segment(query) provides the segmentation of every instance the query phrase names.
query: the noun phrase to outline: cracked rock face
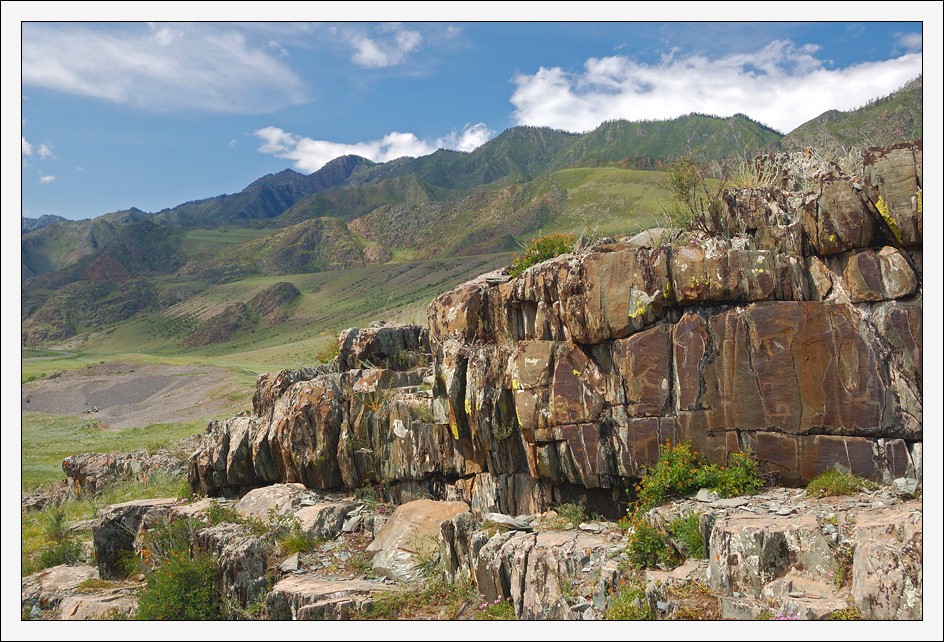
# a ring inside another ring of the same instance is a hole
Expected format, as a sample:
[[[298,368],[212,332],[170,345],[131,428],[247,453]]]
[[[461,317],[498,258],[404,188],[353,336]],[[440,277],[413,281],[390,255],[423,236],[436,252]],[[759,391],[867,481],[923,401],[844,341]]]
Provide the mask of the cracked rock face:
[[[197,491],[234,496],[273,482],[297,482],[314,489],[351,488],[382,482],[397,502],[419,492],[438,498],[463,498],[477,511],[536,512],[568,497],[610,497],[610,505],[657,458],[659,443],[687,441],[713,463],[725,464],[730,453],[750,449],[783,483],[798,485],[837,465],[867,477],[884,481],[921,472],[922,402],[921,148],[906,145],[868,152],[864,177],[851,178],[830,167],[808,181],[805,193],[758,187],[729,192],[703,232],[682,234],[672,245],[621,239],[541,263],[514,279],[487,274],[441,295],[429,305],[429,327],[382,325],[341,333],[338,358],[331,367],[286,371],[260,377],[252,415],[210,424],[203,446],[190,460],[190,481]]]

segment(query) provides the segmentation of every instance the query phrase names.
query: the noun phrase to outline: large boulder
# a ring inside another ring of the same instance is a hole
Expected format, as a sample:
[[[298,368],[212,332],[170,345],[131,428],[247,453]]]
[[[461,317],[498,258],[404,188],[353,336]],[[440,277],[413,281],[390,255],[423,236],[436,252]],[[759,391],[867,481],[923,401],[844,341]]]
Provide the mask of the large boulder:
[[[409,582],[421,577],[434,566],[433,562],[438,556],[438,540],[442,524],[458,515],[469,511],[469,506],[463,502],[445,502],[422,499],[399,505],[366,550],[375,553],[372,563],[373,569],[394,580]]]
[[[85,581],[99,579],[99,573],[97,567],[86,565],[59,565],[36,572],[22,579],[21,586],[21,604],[24,612],[33,612],[38,614],[43,611],[54,612],[62,601],[69,596],[74,594],[76,589]]]
[[[137,539],[142,522],[150,512],[166,514],[177,504],[177,500],[172,498],[158,498],[160,499],[135,500],[109,506],[103,510],[99,519],[93,525],[93,540],[99,573],[102,579],[122,578],[127,575],[126,556],[135,554]]]

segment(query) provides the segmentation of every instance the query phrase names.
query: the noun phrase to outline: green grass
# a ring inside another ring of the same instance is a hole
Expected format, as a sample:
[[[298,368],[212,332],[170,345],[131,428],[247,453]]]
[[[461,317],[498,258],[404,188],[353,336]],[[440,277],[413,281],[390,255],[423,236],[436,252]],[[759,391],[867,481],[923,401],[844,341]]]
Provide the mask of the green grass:
[[[41,569],[43,552],[54,543],[50,537],[49,528],[50,522],[58,518],[57,513],[61,512],[63,521],[67,525],[97,517],[100,509],[108,505],[136,499],[143,499],[179,496],[183,478],[159,474],[150,477],[147,485],[137,482],[118,483],[108,487],[96,497],[72,498],[64,502],[61,507],[51,507],[37,511],[23,511],[21,515],[21,569],[24,576]],[[90,526],[75,534],[76,538],[82,540],[90,540],[92,536]]]
[[[434,297],[477,275],[511,263],[511,253],[480,256],[439,259],[371,266],[347,271],[251,278],[212,287],[161,313],[165,318],[175,315],[208,318],[234,301],[244,301],[277,282],[290,281],[302,294],[293,305],[289,318],[274,327],[256,327],[255,331],[240,333],[230,341],[196,348],[182,348],[180,338],[162,337],[146,319],[136,319],[113,327],[90,338],[83,344],[75,368],[101,360],[173,364],[205,364],[227,367],[243,374],[250,383],[261,373],[284,368],[294,368],[315,363],[318,355],[327,345],[337,340],[338,333],[347,327],[363,326],[378,318],[391,322],[426,323],[426,307]],[[38,362],[31,371],[53,372],[58,363]]]
[[[877,488],[877,484],[869,480],[845,471],[829,470],[812,479],[807,487],[807,495],[813,497],[852,495],[864,490],[872,490]]]
[[[65,478],[61,466],[63,458],[77,453],[92,452],[128,452],[133,450],[151,448],[202,432],[206,426],[206,421],[183,423],[157,424],[141,428],[134,428],[118,431],[104,431],[88,424],[89,418],[70,416],[61,416],[30,412],[22,414],[22,487],[28,490],[44,484],[55,483]]]

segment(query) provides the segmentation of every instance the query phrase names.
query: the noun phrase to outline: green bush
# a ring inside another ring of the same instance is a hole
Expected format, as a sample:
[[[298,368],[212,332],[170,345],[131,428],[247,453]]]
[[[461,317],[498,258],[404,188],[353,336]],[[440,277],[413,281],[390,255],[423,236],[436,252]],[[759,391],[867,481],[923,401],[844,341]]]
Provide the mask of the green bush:
[[[296,523],[289,531],[278,539],[279,548],[286,554],[291,554],[312,551],[326,541],[310,534],[301,527],[300,523]]]
[[[143,534],[143,539],[147,552],[147,559],[150,564],[157,564],[174,556],[188,553],[196,532],[205,526],[200,521],[194,518],[184,519],[166,519],[156,522]]]
[[[689,156],[677,160],[669,167],[667,188],[673,195],[672,208],[666,211],[672,226],[687,229],[700,229],[707,230],[710,217],[719,215],[723,208],[722,196],[726,181],[712,180],[709,175],[715,172],[705,163],[700,162]]]
[[[878,487],[874,482],[848,472],[832,470],[823,473],[814,478],[807,486],[807,495],[811,497],[837,496],[850,495],[865,490],[873,490]]]
[[[604,620],[655,620],[655,614],[646,597],[643,584],[638,581],[631,581],[624,585],[611,596],[604,616]]]
[[[574,248],[575,238],[572,234],[554,234],[531,239],[525,244],[523,253],[515,256],[508,273],[517,279],[527,268],[560,255],[572,252]]]
[[[200,555],[192,558],[185,554],[174,554],[149,574],[147,583],[139,596],[136,620],[219,620],[222,615],[222,601],[216,585],[217,567],[216,562],[212,557]]]
[[[673,498],[687,495],[701,488],[713,490],[723,497],[754,493],[762,487],[763,483],[759,475],[756,461],[747,453],[731,453],[729,466],[721,467],[706,463],[703,458],[692,450],[690,445],[684,442],[674,446],[667,442],[659,447],[659,459],[653,466],[648,466],[637,488],[637,500],[634,510],[646,511]]]
[[[667,524],[667,529],[669,533],[688,557],[702,559],[705,557],[704,546],[704,541],[699,526],[699,515],[696,513],[691,513],[683,517],[678,517]]]
[[[642,516],[637,516],[632,522],[627,551],[630,565],[638,569],[668,567],[678,561],[674,552],[666,543],[659,529],[650,525]]]
[[[210,525],[213,526],[223,523],[240,523],[241,517],[236,510],[234,502],[223,502],[215,500],[210,502],[206,510],[206,517]]]

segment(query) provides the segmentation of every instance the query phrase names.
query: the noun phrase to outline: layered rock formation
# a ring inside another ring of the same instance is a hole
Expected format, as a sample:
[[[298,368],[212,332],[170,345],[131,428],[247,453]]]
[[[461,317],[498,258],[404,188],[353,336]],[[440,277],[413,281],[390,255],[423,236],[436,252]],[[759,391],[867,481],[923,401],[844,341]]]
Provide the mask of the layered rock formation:
[[[922,427],[922,168],[920,144],[869,151],[863,177],[845,176],[836,168],[804,180],[814,188],[796,192],[767,187],[731,191],[702,233],[685,233],[666,243],[614,241],[534,266],[516,280],[502,273],[488,274],[440,296],[429,306],[429,328],[384,325],[342,334],[334,367],[283,372],[260,378],[252,415],[210,425],[203,448],[190,459],[190,483],[202,493],[232,495],[273,482],[298,482],[316,490],[382,483],[391,499],[412,498],[419,492],[439,499],[465,499],[476,512],[533,513],[577,495],[597,512],[618,512],[617,501],[658,455],[658,443],[688,441],[713,462],[725,464],[729,453],[749,449],[786,484],[800,484],[837,465],[874,480],[920,475]]]

